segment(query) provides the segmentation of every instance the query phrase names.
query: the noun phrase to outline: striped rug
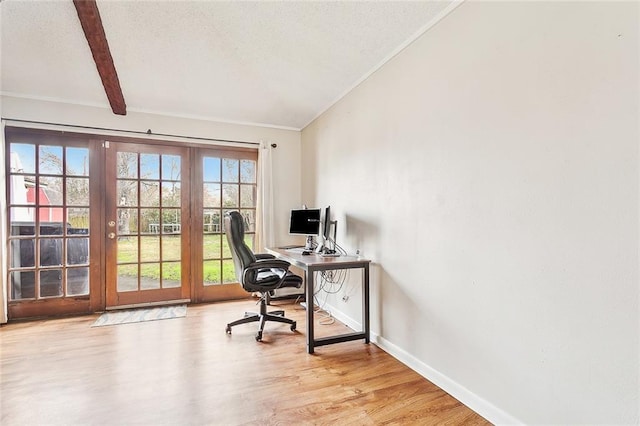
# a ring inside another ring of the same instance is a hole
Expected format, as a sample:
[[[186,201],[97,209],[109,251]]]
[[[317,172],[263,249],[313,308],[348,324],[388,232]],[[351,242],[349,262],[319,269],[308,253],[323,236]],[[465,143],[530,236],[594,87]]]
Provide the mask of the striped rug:
[[[109,311],[102,314],[94,323],[91,327],[96,327],[148,321],[186,317],[186,305],[176,305],[174,306],[168,306],[145,308],[116,311]]]

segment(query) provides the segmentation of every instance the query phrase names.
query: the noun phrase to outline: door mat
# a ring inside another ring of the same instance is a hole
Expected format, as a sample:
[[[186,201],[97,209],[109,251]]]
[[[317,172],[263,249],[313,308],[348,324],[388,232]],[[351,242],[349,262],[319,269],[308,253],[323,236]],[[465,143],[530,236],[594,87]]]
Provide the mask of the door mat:
[[[185,317],[187,308],[186,305],[176,305],[174,306],[167,306],[148,308],[124,310],[120,311],[109,311],[102,314],[94,323],[91,327],[96,327],[131,323],[169,319]]]

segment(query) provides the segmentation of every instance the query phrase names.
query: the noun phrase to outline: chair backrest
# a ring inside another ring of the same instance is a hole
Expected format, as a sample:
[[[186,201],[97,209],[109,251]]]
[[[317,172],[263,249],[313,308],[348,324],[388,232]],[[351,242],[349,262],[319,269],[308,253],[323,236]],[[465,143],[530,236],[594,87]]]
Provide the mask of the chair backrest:
[[[245,285],[243,278],[245,268],[256,261],[256,257],[250,248],[246,244],[244,240],[244,220],[238,211],[232,211],[224,215],[224,219],[226,236],[231,251],[235,269],[236,276],[240,284]]]

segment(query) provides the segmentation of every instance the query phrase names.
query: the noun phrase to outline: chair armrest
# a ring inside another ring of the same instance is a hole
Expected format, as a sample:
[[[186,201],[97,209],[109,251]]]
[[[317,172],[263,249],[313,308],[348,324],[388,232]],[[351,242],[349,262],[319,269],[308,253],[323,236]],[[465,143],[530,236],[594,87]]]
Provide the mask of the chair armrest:
[[[245,268],[245,270],[249,270],[274,269],[280,269],[286,271],[290,268],[290,263],[286,261],[279,259],[273,258],[275,259],[267,259],[257,260],[256,262],[252,263]]]
[[[275,259],[275,256],[267,253],[255,253],[254,256],[255,256],[257,260],[271,259]]]
[[[244,289],[251,289],[259,291],[268,290],[272,290],[279,287],[284,283],[287,276],[290,263],[279,259],[264,259],[252,263],[244,268],[242,280]],[[264,272],[268,271],[279,276],[279,280],[270,284],[259,283],[256,280],[259,274],[264,271]]]

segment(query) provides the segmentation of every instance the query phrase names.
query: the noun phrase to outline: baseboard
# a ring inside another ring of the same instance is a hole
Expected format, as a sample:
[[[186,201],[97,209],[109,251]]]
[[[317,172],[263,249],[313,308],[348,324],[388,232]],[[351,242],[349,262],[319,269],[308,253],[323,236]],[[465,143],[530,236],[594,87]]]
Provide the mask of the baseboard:
[[[524,425],[525,423],[515,418],[477,395],[462,385],[416,358],[399,347],[380,336],[372,332],[371,335],[371,341],[398,360],[448,393],[462,403],[495,425]],[[334,318],[351,328],[355,330],[361,330],[361,323],[346,315],[333,306],[328,305],[326,309],[330,311]]]

